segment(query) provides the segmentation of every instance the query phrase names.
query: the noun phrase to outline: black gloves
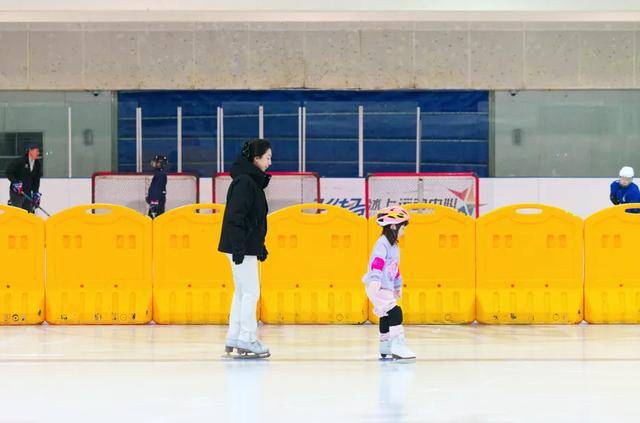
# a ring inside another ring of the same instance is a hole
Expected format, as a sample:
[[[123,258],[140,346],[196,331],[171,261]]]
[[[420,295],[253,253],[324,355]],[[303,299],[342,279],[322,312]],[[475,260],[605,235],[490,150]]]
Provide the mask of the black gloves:
[[[236,253],[232,254],[232,260],[235,265],[240,265],[244,262],[245,254],[243,253]],[[266,247],[263,247],[262,251],[261,253],[257,255],[257,259],[261,262],[263,262],[267,259],[268,253]]]
[[[260,262],[264,262],[267,259],[268,255],[268,251],[266,247],[264,245],[262,253],[259,255],[257,257]]]

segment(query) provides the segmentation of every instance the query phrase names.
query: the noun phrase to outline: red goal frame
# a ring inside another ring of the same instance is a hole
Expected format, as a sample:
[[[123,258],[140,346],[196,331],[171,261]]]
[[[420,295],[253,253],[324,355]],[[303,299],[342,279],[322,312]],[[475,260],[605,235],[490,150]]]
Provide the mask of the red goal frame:
[[[282,176],[313,176],[316,180],[316,189],[317,193],[316,198],[316,202],[319,203],[321,202],[320,179],[319,174],[312,172],[266,172],[273,177]],[[212,202],[216,204],[216,178],[220,176],[230,176],[230,172],[224,172],[220,173],[213,174],[212,185]]]
[[[155,174],[151,172],[120,172],[102,171],[93,173],[91,178],[92,182],[92,203],[95,203],[95,197],[96,179],[102,176],[152,176]],[[198,174],[194,173],[186,172],[173,172],[171,173],[167,173],[167,176],[190,176],[195,177],[196,181],[196,203],[198,203],[200,199],[200,182]]]
[[[368,174],[365,180],[365,208],[366,206],[365,216],[369,217],[370,208],[369,204],[370,196],[369,179],[372,177],[387,177],[391,178],[396,177],[427,177],[431,176],[436,177],[470,177],[474,179],[474,186],[476,198],[475,201],[475,208],[474,213],[476,218],[479,218],[480,198],[480,189],[479,178],[477,174],[473,172],[421,172],[417,173],[405,172],[392,172],[388,173],[374,173]]]

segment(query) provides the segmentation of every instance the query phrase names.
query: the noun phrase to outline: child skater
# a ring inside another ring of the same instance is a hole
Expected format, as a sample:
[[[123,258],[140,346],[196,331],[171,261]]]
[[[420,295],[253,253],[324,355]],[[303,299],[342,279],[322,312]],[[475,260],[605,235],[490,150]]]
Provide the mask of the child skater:
[[[394,359],[415,359],[415,354],[405,344],[404,330],[402,325],[403,319],[402,310],[396,301],[401,297],[402,279],[399,268],[400,254],[398,242],[409,222],[409,214],[403,207],[391,207],[378,213],[377,222],[382,228],[382,234],[377,241],[370,258],[368,270],[363,279],[366,286],[366,293],[374,307],[374,312],[380,319],[379,327],[380,333],[380,352],[382,359],[390,356]]]
[[[146,201],[149,207],[148,216],[154,219],[164,213],[165,211],[167,188],[167,176],[166,169],[168,162],[167,157],[162,155],[156,155],[151,162],[151,165],[154,170],[154,175],[148,190]]]

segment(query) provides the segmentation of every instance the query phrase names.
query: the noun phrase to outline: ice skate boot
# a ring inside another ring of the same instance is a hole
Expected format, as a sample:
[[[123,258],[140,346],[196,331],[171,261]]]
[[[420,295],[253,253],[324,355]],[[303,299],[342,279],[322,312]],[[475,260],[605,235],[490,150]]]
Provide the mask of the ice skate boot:
[[[233,353],[234,349],[238,349],[237,341],[238,343],[237,339],[226,339],[225,344],[225,352],[227,356],[231,355]]]
[[[396,360],[411,360],[416,358],[416,354],[406,346],[403,326],[401,325],[390,327],[391,356]]]
[[[253,359],[258,358],[268,358],[270,355],[269,349],[263,344],[259,340],[255,340],[251,342],[247,342],[239,340],[238,339],[236,348],[238,355],[233,358]]]
[[[380,355],[382,359],[392,358],[391,357],[391,342],[389,337],[389,333],[384,333],[386,334],[380,334],[379,349]]]

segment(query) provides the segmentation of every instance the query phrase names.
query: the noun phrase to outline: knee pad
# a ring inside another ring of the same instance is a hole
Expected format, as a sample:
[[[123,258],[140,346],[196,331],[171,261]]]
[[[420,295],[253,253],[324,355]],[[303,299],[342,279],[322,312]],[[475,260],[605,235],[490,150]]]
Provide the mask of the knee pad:
[[[379,319],[379,329],[380,333],[384,334],[389,332],[390,328],[389,322],[389,318],[388,316],[384,316]]]
[[[396,306],[389,311],[387,316],[388,318],[388,325],[391,326],[395,326],[399,325],[403,323],[403,315],[401,307],[396,305]]]

